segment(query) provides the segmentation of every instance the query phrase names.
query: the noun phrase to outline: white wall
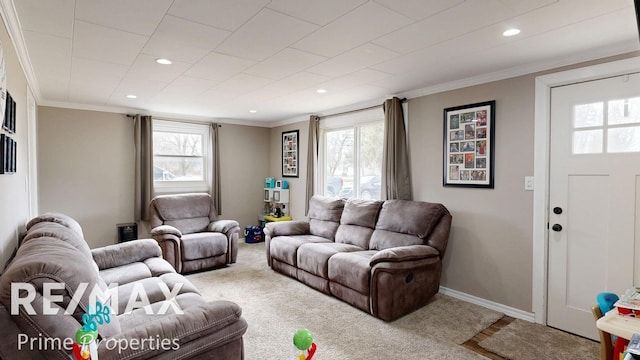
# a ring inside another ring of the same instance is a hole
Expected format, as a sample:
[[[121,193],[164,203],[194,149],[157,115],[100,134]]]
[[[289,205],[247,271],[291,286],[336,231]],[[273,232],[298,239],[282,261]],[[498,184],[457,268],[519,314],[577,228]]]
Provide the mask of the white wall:
[[[17,245],[18,231],[23,228],[29,218],[28,169],[28,155],[27,151],[29,141],[27,131],[27,102],[26,98],[27,90],[26,78],[17,58],[15,49],[5,27],[4,21],[0,19],[0,41],[5,62],[7,89],[16,102],[17,111],[16,118],[16,133],[9,136],[17,142],[17,170],[15,174],[7,175],[0,175],[0,272]],[[7,133],[0,129],[0,133]]]

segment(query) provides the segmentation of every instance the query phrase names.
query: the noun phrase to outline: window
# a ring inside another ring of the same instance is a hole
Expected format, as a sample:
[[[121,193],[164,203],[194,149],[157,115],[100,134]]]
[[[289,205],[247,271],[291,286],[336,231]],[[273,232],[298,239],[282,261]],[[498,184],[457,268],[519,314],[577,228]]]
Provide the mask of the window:
[[[640,98],[634,98],[620,99],[576,105],[573,112],[573,154],[613,153],[640,152]]]
[[[209,176],[207,172],[209,168],[209,126],[202,124],[196,124],[157,120],[153,120],[153,149],[154,185],[157,192],[176,192],[199,191],[208,191],[208,182]]]
[[[337,196],[345,198],[381,199],[381,179],[384,125],[382,108],[373,109],[343,116],[326,119],[321,122],[321,153],[320,158],[321,170],[319,174],[322,193],[328,196]]]

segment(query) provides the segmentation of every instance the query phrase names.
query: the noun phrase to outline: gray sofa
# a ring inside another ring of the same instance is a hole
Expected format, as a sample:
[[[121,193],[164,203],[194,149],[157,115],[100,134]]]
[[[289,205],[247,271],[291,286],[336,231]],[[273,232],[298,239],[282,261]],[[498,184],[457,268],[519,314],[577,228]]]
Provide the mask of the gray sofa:
[[[112,298],[106,303],[112,310],[110,322],[98,326],[99,339],[98,352],[100,360],[117,359],[244,359],[243,338],[247,325],[237,304],[227,301],[206,302],[188,279],[176,273],[172,266],[162,258],[161,250],[156,241],[151,239],[137,240],[90,250],[84,238],[80,225],[70,217],[60,214],[46,214],[31,220],[27,225],[27,232],[14,257],[0,278],[0,358],[5,359],[70,359],[69,343],[83,324],[82,317],[89,305],[96,307],[96,298],[89,293],[104,294]],[[19,305],[17,313],[12,315],[12,298],[28,298],[29,287],[36,290],[29,309]],[[47,295],[46,288],[52,284],[62,284],[62,288],[54,290],[53,297]],[[45,310],[47,299],[53,300],[54,315]],[[149,307],[140,307],[136,302],[147,296]],[[27,290],[12,290],[12,284],[27,285]],[[73,299],[78,301],[77,307],[69,306]],[[83,284],[87,284],[86,290],[82,291]]]
[[[394,200],[380,201],[348,200],[315,195],[310,201],[308,220],[266,223],[265,238],[268,265],[274,270],[294,278],[324,293],[332,295],[374,316],[387,321],[394,320],[423,306],[438,292],[442,268],[442,261],[448,241],[452,217],[444,205],[417,201]]]

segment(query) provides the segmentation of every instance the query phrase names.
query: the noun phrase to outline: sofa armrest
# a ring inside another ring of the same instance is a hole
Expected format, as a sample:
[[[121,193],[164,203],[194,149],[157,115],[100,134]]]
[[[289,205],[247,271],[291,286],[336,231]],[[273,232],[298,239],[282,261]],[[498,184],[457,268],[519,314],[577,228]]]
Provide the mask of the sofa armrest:
[[[136,262],[140,262],[150,258],[162,256],[162,252],[157,242],[151,239],[142,239],[138,240],[134,240],[118,244],[111,245],[91,250],[92,256],[97,265],[100,270],[121,266]]]
[[[151,357],[160,356],[172,357],[172,351],[177,359],[179,355],[185,355],[189,349],[189,342],[207,338],[207,346],[209,350],[217,347],[242,336],[246,332],[247,323],[241,316],[241,309],[237,304],[223,299],[205,304],[190,307],[184,310],[183,314],[167,315],[161,318],[127,330],[113,337],[105,339],[99,344],[98,352],[99,358],[103,360],[130,359],[146,359]],[[164,341],[163,347],[149,341],[149,339]],[[134,350],[131,346],[132,341],[138,344]],[[117,344],[123,344],[124,349],[119,348]],[[146,346],[139,346],[146,343]]]
[[[304,220],[291,220],[293,221],[288,221],[270,222],[265,225],[264,232],[266,236],[274,237],[278,236],[295,235],[302,235],[309,234],[309,225],[308,221]]]
[[[420,260],[439,256],[439,252],[433,247],[425,245],[412,245],[408,246],[394,247],[380,251],[373,256],[370,260],[370,266],[372,267],[378,263],[387,262],[400,262]]]
[[[172,226],[168,225],[161,225],[154,228],[150,231],[150,235],[155,238],[155,236],[163,235],[168,234],[173,235],[179,238],[183,235],[182,234],[180,230]]]
[[[238,232],[239,230],[239,224],[237,221],[233,220],[217,220],[215,221],[214,221],[209,224],[208,231],[217,232],[228,234],[231,231],[237,229]]]

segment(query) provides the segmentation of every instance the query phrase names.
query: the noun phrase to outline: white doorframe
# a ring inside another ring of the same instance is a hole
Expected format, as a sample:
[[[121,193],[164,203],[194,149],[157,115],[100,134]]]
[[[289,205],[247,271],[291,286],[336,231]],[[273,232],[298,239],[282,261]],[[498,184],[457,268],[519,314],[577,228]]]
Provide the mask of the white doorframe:
[[[547,229],[548,215],[549,181],[550,101],[551,87],[615,76],[640,71],[640,56],[627,59],[570,70],[536,77],[535,84],[534,171],[533,219],[532,303],[535,323],[547,324],[547,287],[548,233]]]

